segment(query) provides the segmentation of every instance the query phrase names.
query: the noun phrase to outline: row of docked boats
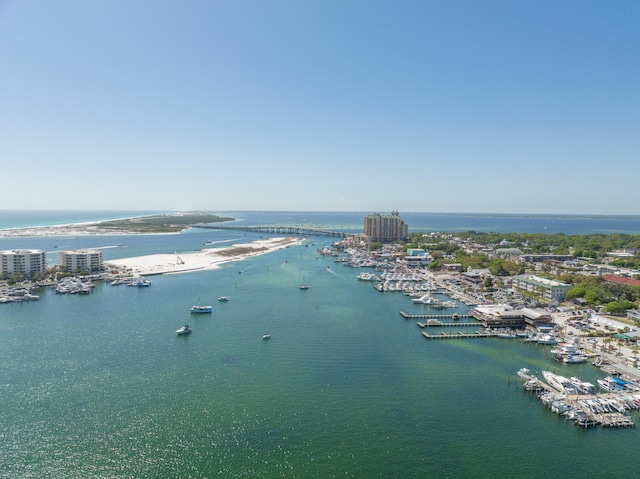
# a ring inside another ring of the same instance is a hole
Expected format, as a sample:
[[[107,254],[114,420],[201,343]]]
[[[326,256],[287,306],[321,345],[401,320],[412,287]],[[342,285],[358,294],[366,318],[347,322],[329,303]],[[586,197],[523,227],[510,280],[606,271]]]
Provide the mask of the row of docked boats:
[[[89,280],[81,280],[83,279],[69,277],[62,280],[58,282],[55,286],[55,292],[58,294],[87,294],[93,291],[95,285]]]
[[[0,291],[0,303],[20,302],[25,301],[34,301],[39,300],[39,296],[31,294],[28,289],[24,288],[8,288]]]
[[[624,413],[633,409],[640,409],[640,390],[635,394],[617,394],[613,396],[598,396],[595,385],[575,377],[568,378],[546,371],[542,372],[544,379],[552,390],[545,390],[539,380],[526,368],[521,368],[517,374],[523,379],[525,389],[532,391],[540,391],[538,397],[542,403],[548,406],[552,412],[572,420],[580,426],[586,427],[600,425],[607,427],[635,427],[635,422]],[[576,394],[582,394],[586,397],[581,397]]]

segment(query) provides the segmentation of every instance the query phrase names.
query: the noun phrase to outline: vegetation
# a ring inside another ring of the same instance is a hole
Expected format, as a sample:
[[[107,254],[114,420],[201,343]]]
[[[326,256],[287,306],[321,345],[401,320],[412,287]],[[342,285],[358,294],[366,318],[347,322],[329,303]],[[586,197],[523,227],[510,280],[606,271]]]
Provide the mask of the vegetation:
[[[122,231],[124,230],[133,233],[163,233],[178,232],[197,224],[207,224],[234,220],[234,218],[226,217],[222,217],[208,213],[195,212],[195,213],[159,215],[118,220],[107,221],[99,223],[100,228],[106,230]]]

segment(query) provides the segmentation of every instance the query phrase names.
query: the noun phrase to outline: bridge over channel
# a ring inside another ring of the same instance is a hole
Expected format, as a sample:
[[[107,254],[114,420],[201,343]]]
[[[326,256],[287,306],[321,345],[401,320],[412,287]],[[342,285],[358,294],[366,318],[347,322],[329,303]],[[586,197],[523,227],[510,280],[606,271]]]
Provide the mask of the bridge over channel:
[[[207,229],[230,230],[252,232],[274,234],[313,236],[324,236],[346,238],[358,236],[361,234],[355,233],[349,233],[341,231],[323,229],[314,227],[292,226],[262,225],[264,226],[234,226],[209,224],[207,225],[193,225],[193,227]]]

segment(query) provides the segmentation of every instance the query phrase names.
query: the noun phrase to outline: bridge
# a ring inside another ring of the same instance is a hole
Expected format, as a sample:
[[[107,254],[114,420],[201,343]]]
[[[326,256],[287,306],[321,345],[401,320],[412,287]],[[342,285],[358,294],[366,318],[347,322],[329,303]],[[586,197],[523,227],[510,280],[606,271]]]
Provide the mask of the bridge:
[[[350,233],[341,231],[331,230],[314,227],[265,225],[259,226],[236,226],[209,224],[199,224],[192,227],[207,229],[229,230],[261,233],[291,235],[310,236],[323,236],[347,238],[352,237],[359,236],[359,233]]]

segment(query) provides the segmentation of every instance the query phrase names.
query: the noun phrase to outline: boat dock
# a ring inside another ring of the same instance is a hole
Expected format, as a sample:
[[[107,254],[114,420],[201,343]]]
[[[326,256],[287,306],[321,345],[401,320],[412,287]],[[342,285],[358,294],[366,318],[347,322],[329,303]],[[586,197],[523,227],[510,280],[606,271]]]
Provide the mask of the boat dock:
[[[413,314],[407,313],[403,311],[399,311],[401,316],[406,319],[453,319],[454,317],[461,318],[471,318],[472,316],[468,314],[457,314],[457,313],[446,315],[448,314],[433,315],[435,314]],[[480,324],[479,322],[475,324]]]
[[[603,427],[635,427],[635,421],[623,412],[639,408],[638,396],[628,397],[621,394],[608,393],[600,394],[567,394],[561,393],[537,377],[534,376],[524,382],[523,387],[527,391],[536,393],[539,400],[554,412],[561,416],[574,421],[578,426],[587,428],[599,425]]]
[[[457,334],[449,334],[442,331],[440,335],[434,334],[430,334],[426,332],[420,333],[427,339],[450,339],[469,338],[492,337],[496,337],[499,333],[491,331],[490,332],[478,330],[473,333],[465,333],[461,331],[458,331]]]
[[[438,321],[438,323],[432,322],[427,322],[425,323],[421,322],[417,322],[418,327],[477,327],[481,325],[480,323],[476,322],[462,322],[458,323],[450,322],[442,322]]]

